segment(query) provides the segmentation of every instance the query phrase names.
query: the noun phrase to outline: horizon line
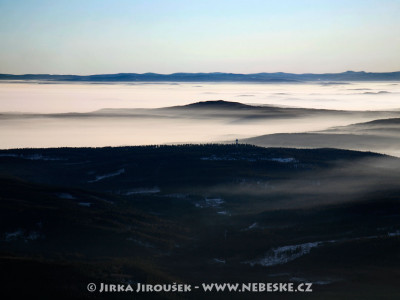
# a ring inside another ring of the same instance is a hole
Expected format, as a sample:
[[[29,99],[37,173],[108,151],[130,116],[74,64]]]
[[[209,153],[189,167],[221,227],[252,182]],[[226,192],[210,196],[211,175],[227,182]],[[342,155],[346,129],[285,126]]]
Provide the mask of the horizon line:
[[[106,73],[97,73],[83,74],[63,73],[65,74],[59,73],[17,73],[19,74],[13,73],[0,73],[0,75],[22,76],[29,75],[39,75],[62,76],[85,76],[108,75],[119,75],[126,74],[147,75],[151,74],[158,75],[162,75],[169,76],[167,75],[186,74],[221,74],[244,75],[271,74],[280,74],[303,75],[322,75],[333,74],[354,73],[377,74],[400,73],[400,70],[396,71],[387,71],[383,72],[365,71],[363,70],[359,71],[348,70],[340,72],[326,72],[322,73],[316,72],[318,73],[308,72],[304,73],[286,72],[279,71],[273,72],[260,72],[246,73],[224,72],[217,71],[211,72],[182,72],[164,73],[150,72],[152,71],[142,73],[128,72]]]

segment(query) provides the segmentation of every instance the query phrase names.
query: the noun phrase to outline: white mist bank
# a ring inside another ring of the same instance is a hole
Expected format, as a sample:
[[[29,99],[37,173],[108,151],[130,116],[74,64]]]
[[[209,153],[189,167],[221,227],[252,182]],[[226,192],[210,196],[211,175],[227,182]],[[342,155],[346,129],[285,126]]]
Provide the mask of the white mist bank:
[[[39,117],[41,118],[13,119],[0,119],[0,148],[4,149],[34,147],[32,148],[63,147],[92,147],[137,145],[193,143],[206,143],[240,140],[255,136],[280,132],[290,133],[291,132],[319,130],[338,125],[347,125],[351,120],[333,118],[333,119],[319,117],[299,119],[276,119],[245,122],[236,123],[221,119],[213,120],[207,120],[140,118],[115,118],[111,117],[103,118],[55,118]]]
[[[335,84],[310,83],[304,84],[193,83],[117,83],[113,84],[75,83],[0,83],[0,149],[35,147],[91,147],[183,143],[202,143],[240,140],[246,138],[268,134],[319,131],[335,126],[343,126],[358,122],[370,121],[383,116],[351,114],[317,114],[293,116],[280,115],[263,118],[210,117],[198,116],[194,113],[161,116],[157,115],[129,116],[107,116],[45,115],[51,113],[90,112],[105,108],[154,108],[188,104],[194,102],[219,99],[250,104],[332,109],[337,110],[392,110],[394,115],[400,113],[398,99],[400,92],[400,85],[392,82],[366,82]],[[35,113],[44,115],[32,117],[26,116],[16,117],[5,112],[20,112]]]
[[[399,109],[400,83],[393,82],[309,83],[265,83],[136,83],[57,83],[39,82],[35,83],[25,82],[12,83],[0,82],[0,112],[23,112],[46,113],[89,112],[104,108],[153,108],[187,104],[200,101],[223,99],[223,100],[257,104],[343,110],[382,110]]]

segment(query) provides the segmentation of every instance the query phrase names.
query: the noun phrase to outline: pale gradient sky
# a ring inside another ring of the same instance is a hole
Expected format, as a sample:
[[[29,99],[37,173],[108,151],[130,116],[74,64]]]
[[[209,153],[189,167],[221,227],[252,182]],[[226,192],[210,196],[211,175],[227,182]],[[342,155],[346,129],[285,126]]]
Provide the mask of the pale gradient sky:
[[[185,0],[115,0],[111,1],[93,0],[0,0],[0,73],[22,74],[26,73],[87,74],[131,72],[137,73],[150,72],[164,73],[183,72],[228,72],[241,73],[274,72],[312,73],[339,72],[348,70],[377,72],[400,71],[400,0],[394,0],[331,0],[283,0],[277,1],[255,0],[238,1],[230,0],[205,0],[201,1]]]

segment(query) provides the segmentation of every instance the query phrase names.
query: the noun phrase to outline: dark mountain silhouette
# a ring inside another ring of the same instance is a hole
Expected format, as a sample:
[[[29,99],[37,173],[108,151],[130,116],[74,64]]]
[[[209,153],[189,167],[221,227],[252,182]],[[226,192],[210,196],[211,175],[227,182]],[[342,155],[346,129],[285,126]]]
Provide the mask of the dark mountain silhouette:
[[[208,101],[202,101],[181,106],[168,107],[171,109],[185,109],[183,110],[192,109],[210,109],[215,110],[224,109],[222,110],[231,109],[240,109],[238,110],[245,109],[249,110],[252,109],[258,109],[262,107],[257,106],[247,105],[242,103],[229,101],[219,100],[210,100]]]
[[[375,120],[368,122],[354,124],[354,126],[372,125],[400,125],[400,118],[389,118],[387,119],[381,119]]]
[[[34,80],[57,81],[71,81],[94,82],[187,82],[291,82],[314,81],[321,81],[327,84],[336,84],[345,81],[396,81],[400,80],[400,72],[387,72],[383,73],[346,71],[348,72],[336,73],[312,74],[313,73],[297,74],[280,72],[274,73],[239,74],[231,73],[223,73],[219,72],[211,73],[178,73],[168,74],[146,73],[141,74],[135,73],[102,74],[92,75],[64,75],[42,74],[25,74],[21,75],[5,74],[0,74],[0,80]]]
[[[282,133],[262,135],[242,140],[242,142],[265,147],[289,147],[312,148],[318,148],[331,147],[354,150],[371,151],[382,153],[390,154],[398,156],[400,147],[400,118],[386,118],[365,122],[352,124],[345,126],[339,126],[316,132]]]

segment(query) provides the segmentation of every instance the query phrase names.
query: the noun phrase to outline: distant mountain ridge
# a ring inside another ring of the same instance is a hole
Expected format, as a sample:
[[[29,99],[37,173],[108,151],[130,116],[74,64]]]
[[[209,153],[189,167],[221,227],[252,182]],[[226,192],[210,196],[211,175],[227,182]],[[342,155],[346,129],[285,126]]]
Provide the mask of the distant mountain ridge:
[[[56,81],[91,82],[184,82],[293,82],[316,81],[327,82],[332,84],[336,83],[328,81],[400,81],[400,71],[396,72],[385,72],[383,73],[346,71],[348,72],[336,73],[312,74],[313,73],[297,74],[280,72],[274,73],[239,74],[233,73],[222,73],[218,72],[212,73],[178,73],[168,74],[146,73],[141,74],[135,73],[102,74],[92,75],[63,75],[41,74],[26,74],[22,75],[4,74],[0,74],[0,80],[33,80]]]

